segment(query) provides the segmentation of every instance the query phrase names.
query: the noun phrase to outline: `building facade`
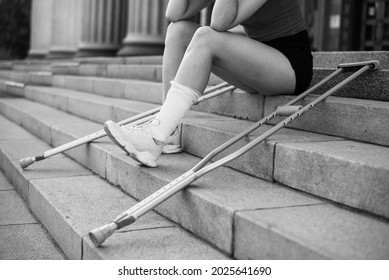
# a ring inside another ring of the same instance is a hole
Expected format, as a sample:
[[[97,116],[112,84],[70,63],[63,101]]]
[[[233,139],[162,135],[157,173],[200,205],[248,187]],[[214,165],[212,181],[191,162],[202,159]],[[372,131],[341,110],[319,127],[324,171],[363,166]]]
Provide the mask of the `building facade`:
[[[155,54],[162,54],[163,44],[167,24],[164,14],[168,0],[37,0],[33,0],[32,6],[30,48],[29,56],[33,58],[52,58],[82,56],[142,55]]]
[[[90,56],[106,56],[157,55],[162,54],[164,38],[168,22],[164,16],[168,0],[33,0],[32,5],[30,48],[29,56],[33,58],[48,58]],[[389,0],[299,0],[309,30],[313,50],[327,51],[389,50]],[[197,21],[204,25],[209,24],[210,12],[209,8],[196,17]]]
[[[303,11],[312,41],[312,46],[314,50],[327,51],[360,51],[389,50],[389,0],[300,0]]]

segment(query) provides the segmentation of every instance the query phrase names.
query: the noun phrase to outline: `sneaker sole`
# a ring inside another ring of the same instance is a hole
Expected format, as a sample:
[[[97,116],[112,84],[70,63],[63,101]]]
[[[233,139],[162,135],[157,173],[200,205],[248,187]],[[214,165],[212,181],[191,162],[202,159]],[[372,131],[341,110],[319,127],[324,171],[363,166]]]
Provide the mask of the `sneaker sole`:
[[[164,145],[162,149],[162,153],[165,154],[173,154],[180,153],[183,151],[183,147],[180,142],[181,142],[181,137],[182,125],[182,121],[178,126],[173,135],[169,136],[167,140],[168,144]],[[174,139],[174,138],[178,138],[178,142],[177,139]],[[176,134],[179,134],[178,137],[177,136]],[[169,139],[173,139],[172,140],[169,141]]]
[[[164,147],[163,145],[162,153],[165,154],[173,154],[180,153],[184,150],[183,149],[180,145],[165,145]]]
[[[120,136],[115,133],[115,131],[111,130],[110,130],[109,126],[106,122],[104,125],[104,129],[107,134],[108,137],[119,147],[129,155],[132,159],[141,164],[145,165],[149,167],[157,167],[157,163],[151,159],[149,158],[151,157],[149,153],[145,152],[139,152],[133,145],[126,143],[126,144],[121,142],[120,140]]]

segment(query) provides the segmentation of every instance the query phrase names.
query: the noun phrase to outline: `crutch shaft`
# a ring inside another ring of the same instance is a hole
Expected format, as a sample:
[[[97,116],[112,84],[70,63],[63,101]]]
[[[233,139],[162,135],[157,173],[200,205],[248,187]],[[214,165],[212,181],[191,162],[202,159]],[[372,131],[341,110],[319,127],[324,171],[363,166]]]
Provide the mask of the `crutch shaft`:
[[[370,69],[376,68],[378,64],[372,63],[364,66],[367,63],[357,66],[363,66],[361,69],[335,86],[307,105],[301,108],[290,110],[292,115],[246,145],[235,152],[206,166],[205,166],[214,156],[222,151],[253,131],[271,118],[277,116],[277,110],[266,117],[253,126],[238,135],[218,148],[213,151],[192,169],[134,206],[117,217],[113,222],[90,232],[91,238],[95,245],[99,246],[117,229],[132,223],[137,219],[170,197],[207,173],[239,157],[275,133],[291,121],[300,116],[356,78]],[[312,91],[308,90],[286,104],[291,106]],[[331,75],[331,78],[344,71],[348,66],[343,65]],[[325,82],[319,82],[314,88],[320,86]],[[328,77],[322,81],[329,81]]]
[[[356,72],[329,90],[325,93],[321,95],[316,99],[302,108],[298,111],[266,132],[243,147],[235,152],[205,167],[200,170],[196,173],[196,177],[200,177],[221,166],[241,156],[266,139],[271,136],[279,130],[295,119],[308,111],[328,97],[333,94],[346,85],[350,82],[354,80],[361,75],[371,69],[371,65],[366,65]]]
[[[44,153],[45,158],[49,157],[62,152],[79,146],[88,143],[106,136],[106,132],[103,130],[99,131],[91,134],[84,137],[80,138],[56,148],[54,148]],[[152,118],[155,110],[154,109],[146,113],[142,113],[142,116],[136,115],[138,116],[134,117],[124,120],[117,124],[121,125],[125,125],[130,123],[135,125],[147,121]]]
[[[121,214],[112,221],[117,222],[123,219],[132,215],[141,209],[145,207],[148,207],[148,205],[154,203],[155,200],[159,200],[161,196],[166,196],[165,192],[171,192],[171,189],[175,187],[183,181],[186,180],[191,177],[194,173],[191,169],[189,171],[185,173],[171,182],[152,194],[147,197],[126,211]]]
[[[49,150],[41,154],[34,157],[30,157],[22,159],[19,162],[22,168],[26,168],[27,167],[36,161],[40,161],[60,153],[87,143],[88,143],[106,136],[106,132],[103,130],[101,130],[96,132],[78,139],[72,141]],[[146,121],[152,117],[152,116],[143,117],[147,114],[145,112],[141,117],[139,116],[133,117],[125,120],[121,122],[121,126],[129,123],[137,124],[137,122],[142,122]],[[149,111],[150,114],[155,111]]]
[[[370,69],[379,69],[379,61],[374,60],[372,61],[361,62],[355,63],[347,63],[339,64],[338,69],[323,79],[319,82],[308,89],[290,101],[283,106],[291,106],[304,98],[340,74],[351,68],[359,67],[364,66]],[[201,161],[197,164],[194,170],[199,170],[209,162],[213,158],[229,147],[231,146],[258,128],[278,115],[277,109],[252,126],[237,135],[214,150],[210,153]],[[346,83],[352,80],[348,79]]]
[[[36,156],[24,158],[18,161],[23,169],[34,163],[34,162],[43,160],[52,156],[68,150],[90,142],[106,136],[104,129],[99,131],[91,134],[67,143],[54,148]],[[134,125],[145,122],[151,119],[155,113],[160,112],[161,106],[157,107],[148,111],[118,122],[119,125],[126,125],[130,123]],[[219,91],[218,90],[224,87],[228,86],[228,83],[221,83],[221,84],[211,87],[204,91],[204,96],[200,97],[196,104],[202,102],[219,95],[225,93],[234,89],[235,87],[231,86],[225,89]],[[209,93],[217,90],[214,94],[210,95]]]
[[[206,165],[209,161],[222,152],[240,140],[266,123],[272,119],[277,116],[277,111],[273,111],[273,112],[266,116],[250,127],[240,133],[212,151],[199,162],[193,169],[195,171],[199,170]],[[290,106],[294,104],[302,99],[325,84],[329,81],[345,71],[343,68],[339,68],[328,76],[299,95],[292,100],[286,103],[284,106]]]
[[[225,87],[229,85],[227,82],[223,82],[217,85],[213,86],[212,86],[206,89],[203,94],[204,94],[204,95],[219,89]]]
[[[121,121],[116,124],[121,125],[126,125],[132,123],[136,121],[143,122],[145,118],[147,118],[154,115],[156,113],[160,111],[161,107],[160,105],[159,107],[155,108],[143,113],[141,113],[135,116]],[[104,137],[106,135],[105,133]]]
[[[114,221],[118,229],[133,222],[158,205],[196,180],[203,175],[201,171],[197,171],[208,163],[213,156],[203,159],[203,164],[197,165],[193,168],[167,185],[143,200],[117,217]],[[99,240],[99,242],[94,242],[97,246],[101,245],[108,236],[103,241],[101,230],[96,229],[90,233],[90,234],[94,240]],[[258,125],[249,129],[250,132],[246,131],[238,135],[236,142],[254,130],[258,128]],[[277,116],[275,111],[267,117],[263,119],[262,123],[269,120],[269,118]],[[319,83],[314,88],[314,90],[329,80],[330,79],[325,79],[326,80]],[[304,97],[300,97],[295,99],[293,103],[289,102],[291,105]],[[344,70],[339,70],[335,75],[331,75],[332,78]],[[310,93],[312,91],[308,91],[304,96]],[[109,227],[107,224],[105,228]]]
[[[44,157],[47,158],[54,155],[62,152],[68,150],[68,149],[77,147],[81,145],[92,141],[101,138],[106,135],[104,129],[99,131],[91,134],[81,138],[75,140],[58,147],[52,149],[44,153]]]
[[[235,87],[234,86],[231,86],[224,88],[219,91],[216,91],[213,93],[206,94],[200,97],[194,104],[195,105],[196,105],[202,102],[207,100],[218,96],[227,92],[229,92],[235,89]]]
[[[192,171],[190,171],[186,173],[185,172],[184,176],[179,177],[175,180],[170,183],[163,188],[162,191],[154,193],[147,202],[137,209],[136,209],[130,214],[135,220],[139,218],[149,211],[153,209],[161,203],[175,194],[196,180],[195,173]]]
[[[170,197],[176,193],[184,188],[195,180],[194,173],[195,172],[189,171],[156,192],[146,198],[128,210],[124,212],[114,219],[114,221],[110,223],[95,229],[89,232],[89,236],[95,246],[99,246],[110,236],[117,230],[122,228],[131,224],[146,213],[151,210]]]

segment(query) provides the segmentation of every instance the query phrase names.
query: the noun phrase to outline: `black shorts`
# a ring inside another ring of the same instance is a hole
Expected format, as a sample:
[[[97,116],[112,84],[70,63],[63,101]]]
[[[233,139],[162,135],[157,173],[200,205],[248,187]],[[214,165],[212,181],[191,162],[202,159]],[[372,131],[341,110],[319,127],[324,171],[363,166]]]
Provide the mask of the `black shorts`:
[[[278,50],[284,54],[289,60],[295,72],[296,80],[296,85],[295,89],[294,94],[298,94],[306,90],[309,86],[311,82],[313,73],[313,61],[308,33],[306,30],[304,30],[294,35],[278,38],[264,43]]]

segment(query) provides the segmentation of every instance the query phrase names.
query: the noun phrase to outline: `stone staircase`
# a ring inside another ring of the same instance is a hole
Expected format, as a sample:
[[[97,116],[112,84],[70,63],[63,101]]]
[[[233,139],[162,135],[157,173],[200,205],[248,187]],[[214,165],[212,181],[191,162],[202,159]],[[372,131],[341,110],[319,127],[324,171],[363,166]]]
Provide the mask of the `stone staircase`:
[[[0,63],[0,167],[22,196],[34,214],[47,229],[69,258],[76,259],[389,259],[389,131],[389,57],[387,52],[354,52],[350,53],[315,53],[314,84],[331,73],[339,63],[378,59],[382,66],[381,70],[369,72],[238,159],[204,176],[132,225],[117,232],[97,249],[87,235],[89,231],[110,221],[119,214],[189,170],[212,150],[293,97],[287,96],[267,97],[236,90],[194,106],[185,119],[183,126],[184,153],[162,156],[157,169],[138,166],[106,137],[37,163],[24,170],[19,165],[19,159],[39,154],[47,150],[102,129],[102,123],[107,120],[119,121],[159,106],[161,102],[161,57],[97,58],[82,58],[65,61],[13,61]],[[216,158],[225,156],[270,128],[280,119],[275,119]],[[304,104],[341,80],[337,79],[305,99]],[[223,81],[212,75],[209,84],[214,85]]]

